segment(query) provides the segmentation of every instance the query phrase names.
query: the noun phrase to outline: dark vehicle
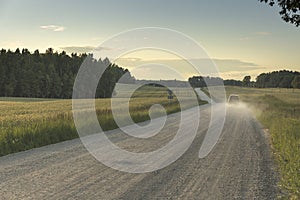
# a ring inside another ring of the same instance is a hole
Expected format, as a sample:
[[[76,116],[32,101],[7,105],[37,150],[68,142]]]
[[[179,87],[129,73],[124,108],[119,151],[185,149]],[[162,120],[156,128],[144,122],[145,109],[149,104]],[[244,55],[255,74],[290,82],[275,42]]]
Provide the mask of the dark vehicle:
[[[239,103],[240,102],[239,97],[238,95],[232,94],[231,94],[228,99],[228,103],[233,104]]]

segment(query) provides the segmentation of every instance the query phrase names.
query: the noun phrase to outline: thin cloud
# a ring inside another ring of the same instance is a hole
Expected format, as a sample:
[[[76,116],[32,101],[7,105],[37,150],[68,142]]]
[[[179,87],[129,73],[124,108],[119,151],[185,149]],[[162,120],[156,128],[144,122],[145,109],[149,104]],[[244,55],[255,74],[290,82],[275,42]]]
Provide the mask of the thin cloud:
[[[249,37],[243,37],[238,40],[242,41],[246,41],[252,39]]]
[[[187,62],[183,59],[165,59],[149,60],[141,58],[131,57],[127,57],[125,58],[120,58],[114,61],[119,65],[126,68],[130,69],[131,73],[138,79],[169,79],[172,77],[171,79],[185,80],[189,77],[193,75],[198,75],[200,69],[200,73],[204,69],[212,69],[216,67],[218,72],[217,74],[210,73],[201,75],[208,76],[219,76],[223,77],[227,79],[233,78],[242,79],[244,75],[249,75],[253,76],[259,72],[265,69],[265,67],[255,63],[241,60],[237,59],[220,59],[216,58],[208,59],[191,59],[189,60],[194,66]],[[165,70],[162,66],[162,68],[157,67],[158,65],[167,66],[182,76],[181,79],[173,74],[170,74],[170,70]],[[193,67],[196,66],[197,68]]]
[[[54,31],[55,32],[60,32],[65,30],[65,27],[61,26],[53,25],[46,25],[44,26],[40,26],[41,29],[50,30]]]
[[[236,59],[219,59],[216,58],[212,59],[191,59],[192,63],[201,68],[201,67],[206,68],[211,68],[215,67],[213,63],[215,63],[218,68],[219,72],[238,71],[248,71],[253,70],[260,69],[263,67],[258,64],[250,62],[240,60]],[[190,65],[186,63],[187,62],[183,59],[165,59],[149,60],[145,60],[141,58],[131,58],[127,57],[129,58],[120,58],[116,60],[116,63],[127,68],[144,65],[144,64],[159,63],[164,65],[171,66],[177,69],[182,69],[186,67],[190,67]]]
[[[213,58],[212,60],[216,65],[217,66],[219,71],[221,72],[236,71],[248,71],[262,68],[263,67],[255,63],[244,61],[236,59],[221,59]],[[208,66],[212,67],[209,59],[199,59],[194,62],[199,64],[199,66]]]
[[[251,40],[257,38],[261,36],[261,37],[266,36],[268,36],[272,34],[269,32],[256,32],[251,35],[253,36],[248,36],[239,38],[240,41],[246,41]]]
[[[101,51],[106,50],[104,51],[109,51],[116,50],[114,48],[106,47],[98,46],[100,47],[97,47],[93,50],[96,51]]]
[[[143,61],[142,58],[132,57],[127,57],[123,58],[119,58],[115,61],[119,62],[117,61],[122,62],[138,62]]]
[[[64,47],[61,47],[59,48],[69,53],[75,53],[73,52],[80,53],[86,53],[100,51],[110,51],[119,50],[121,49],[117,49],[108,47],[98,46],[100,47],[88,46],[68,46]]]
[[[59,48],[69,53],[87,53],[91,52],[96,48],[92,46],[69,46],[65,47],[61,47]]]
[[[214,62],[222,64],[220,63],[224,64],[222,65],[227,64],[229,67],[229,65],[238,66],[243,66],[254,67],[258,67],[259,65],[255,63],[244,61],[243,61],[236,59],[217,59],[216,58],[212,59]]]
[[[266,36],[271,35],[271,33],[269,32],[256,32],[254,33],[255,35]]]

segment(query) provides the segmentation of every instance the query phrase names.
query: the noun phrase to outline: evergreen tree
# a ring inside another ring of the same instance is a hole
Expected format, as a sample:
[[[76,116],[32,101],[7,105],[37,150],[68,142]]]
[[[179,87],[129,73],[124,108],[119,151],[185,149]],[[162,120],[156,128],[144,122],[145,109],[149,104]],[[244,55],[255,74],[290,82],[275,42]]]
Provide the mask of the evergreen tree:
[[[74,81],[80,67],[84,61],[91,65],[91,70],[94,70],[92,74],[104,71],[98,85],[96,96],[100,98],[104,97],[106,98],[111,96],[116,83],[124,74],[127,74],[128,81],[134,82],[134,77],[131,76],[129,71],[111,63],[106,57],[103,61],[101,59],[95,60],[92,55],[71,53],[71,56],[67,55],[64,51],[60,53],[54,52],[53,48],[48,48],[44,54],[42,54],[36,49],[32,55],[28,49],[17,49],[13,52],[5,49],[0,50],[0,96],[5,96],[9,97],[13,96],[20,97],[57,98],[72,98],[72,94]],[[99,77],[93,76],[95,77],[86,77],[87,81],[92,79],[97,81]],[[92,92],[86,90],[86,89],[82,89],[83,94]],[[109,67],[104,72],[105,65]]]

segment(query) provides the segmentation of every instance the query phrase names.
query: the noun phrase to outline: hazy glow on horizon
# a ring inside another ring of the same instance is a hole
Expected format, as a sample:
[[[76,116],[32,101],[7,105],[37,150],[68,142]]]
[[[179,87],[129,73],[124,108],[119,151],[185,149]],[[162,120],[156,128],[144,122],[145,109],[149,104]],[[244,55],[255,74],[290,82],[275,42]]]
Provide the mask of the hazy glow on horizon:
[[[198,75],[197,71],[186,61],[178,56],[166,51],[158,50],[154,50],[148,49],[146,50],[134,51],[127,54],[123,55],[115,61],[118,65],[122,66],[126,66],[130,71],[132,75],[139,78],[139,79],[164,80],[168,79],[187,80],[190,76],[194,75]],[[179,73],[172,73],[176,71]],[[181,74],[181,76],[178,75]]]
[[[241,79],[245,74],[255,76],[262,72],[266,72],[279,69],[300,70],[300,58],[299,54],[300,38],[300,29],[282,21],[278,13],[278,8],[272,8],[256,0],[246,1],[227,0],[229,1],[192,0],[185,2],[178,0],[170,0],[162,1],[158,0],[148,1],[133,0],[123,1],[98,1],[94,0],[77,2],[73,1],[61,1],[57,0],[51,1],[42,0],[38,1],[30,0],[26,1],[18,0],[1,0],[0,5],[0,15],[1,35],[0,48],[6,49],[27,48],[31,51],[38,49],[43,53],[49,46],[59,51],[75,51],[80,53],[90,50],[100,45],[103,41],[120,32],[139,27],[162,27],[177,30],[193,38],[205,48],[210,57],[215,59],[223,78],[232,78]],[[155,54],[149,56],[149,52],[132,55],[130,57],[136,57],[142,60],[175,60],[171,57]],[[187,69],[186,74],[191,74]]]

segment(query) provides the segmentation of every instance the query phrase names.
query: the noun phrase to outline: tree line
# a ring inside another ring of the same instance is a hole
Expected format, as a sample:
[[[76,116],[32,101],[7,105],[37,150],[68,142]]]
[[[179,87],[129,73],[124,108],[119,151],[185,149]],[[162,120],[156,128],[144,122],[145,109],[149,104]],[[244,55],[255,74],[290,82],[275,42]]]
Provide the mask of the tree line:
[[[263,88],[293,88],[294,84],[293,83],[294,80],[297,80],[297,77],[300,76],[300,73],[296,71],[292,72],[294,71],[280,70],[282,71],[275,71],[268,73],[263,73],[259,75],[256,79],[256,87]]]
[[[189,78],[189,82],[192,87],[207,87],[207,82],[210,86],[217,85],[223,85],[221,84],[232,86],[256,87],[259,88],[300,88],[300,73],[296,71],[280,70],[282,71],[275,71],[267,73],[261,73],[258,77],[257,75],[256,81],[251,81],[251,76],[245,76],[243,80],[241,80],[243,81],[230,79],[231,80],[224,80],[220,78],[216,77],[210,77],[194,76]]]
[[[42,98],[63,98],[67,99],[72,97],[74,81],[80,67],[83,62],[87,63],[94,70],[103,72],[95,94],[83,88],[82,89],[83,97],[89,96],[99,98],[110,98],[113,94],[113,89],[122,76],[121,82],[128,83],[135,83],[136,80],[131,75],[128,70],[110,62],[107,58],[98,60],[94,59],[92,54],[79,54],[73,53],[69,55],[64,51],[60,53],[54,52],[52,48],[48,48],[45,53],[41,53],[36,49],[33,54],[27,49],[17,49],[14,51],[4,49],[0,50],[0,97],[19,97]],[[251,87],[266,88],[300,88],[300,73],[295,71],[280,70],[267,73],[263,73],[258,76],[255,81],[251,81],[251,76],[245,76],[242,81],[236,80],[224,80],[218,77],[210,77],[194,76],[187,79],[192,87],[206,87],[207,82],[210,86],[223,84],[225,85]],[[97,76],[86,77],[86,80],[97,80]]]
[[[115,64],[110,63],[108,58],[96,60],[92,57],[92,54],[83,54],[77,55],[75,52],[68,56],[64,50],[62,53],[54,52],[52,48],[48,48],[45,53],[41,53],[36,49],[33,54],[27,49],[17,49],[14,51],[2,49],[0,52],[0,96],[5,97],[19,97],[42,98],[72,98],[73,87],[75,78],[82,63],[86,60],[90,60],[99,70],[103,70],[104,66],[108,66],[104,72],[99,82],[96,94],[94,95],[98,98],[108,98],[112,96],[114,86],[122,76],[127,75],[126,81],[131,82],[135,81],[134,77],[131,76],[129,71]]]
[[[207,87],[207,84],[209,84],[209,86],[215,86],[224,84],[223,79],[222,79],[218,77],[212,77],[206,76],[208,77],[198,76],[193,76],[188,79],[189,84],[193,87],[195,88],[198,87]]]

